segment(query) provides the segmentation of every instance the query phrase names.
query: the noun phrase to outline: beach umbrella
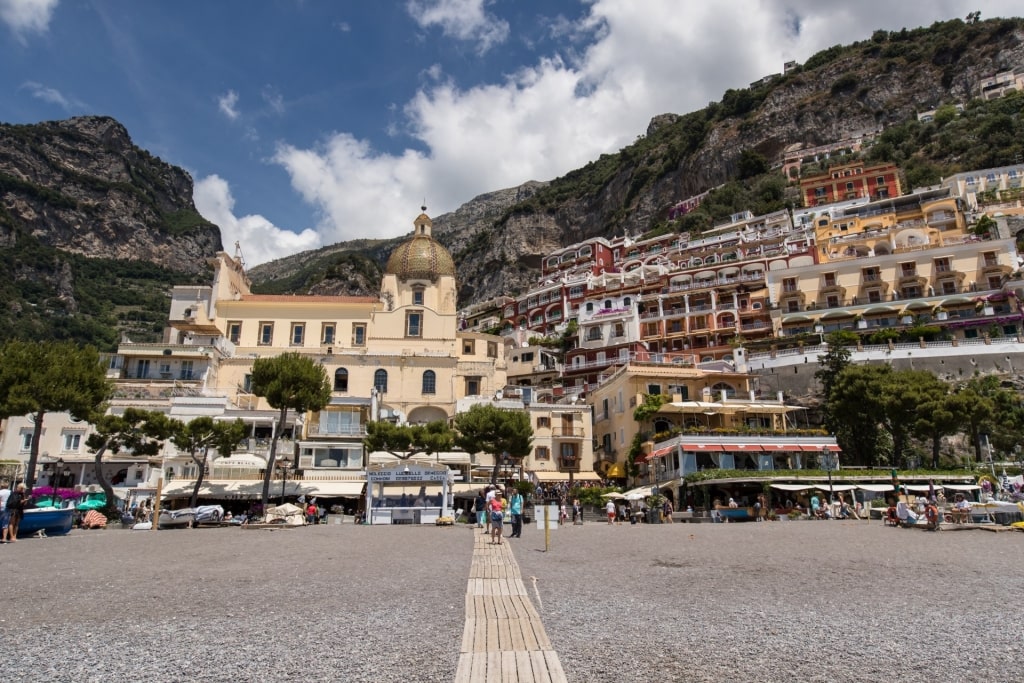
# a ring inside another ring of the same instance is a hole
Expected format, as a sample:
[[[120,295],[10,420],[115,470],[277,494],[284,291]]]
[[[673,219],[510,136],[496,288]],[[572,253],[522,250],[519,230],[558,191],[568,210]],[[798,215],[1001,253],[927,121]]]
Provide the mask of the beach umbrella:
[[[625,499],[626,497],[622,493],[616,492],[609,492],[611,493],[606,493],[602,495],[603,498],[618,499]]]

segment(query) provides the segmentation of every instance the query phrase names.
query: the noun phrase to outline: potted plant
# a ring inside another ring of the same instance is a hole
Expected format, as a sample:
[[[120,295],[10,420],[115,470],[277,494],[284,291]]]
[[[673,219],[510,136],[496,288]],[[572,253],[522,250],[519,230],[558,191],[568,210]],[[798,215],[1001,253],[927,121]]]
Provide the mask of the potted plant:
[[[948,319],[948,312],[941,306],[936,306],[933,310],[933,314],[937,320],[943,321]]]
[[[647,516],[648,514],[647,523],[661,523],[661,517],[662,507],[665,501],[665,497],[659,494],[650,496],[647,499],[648,509]]]
[[[802,518],[802,513],[797,509],[793,509],[788,512],[786,516],[787,516],[789,520],[796,520]]]

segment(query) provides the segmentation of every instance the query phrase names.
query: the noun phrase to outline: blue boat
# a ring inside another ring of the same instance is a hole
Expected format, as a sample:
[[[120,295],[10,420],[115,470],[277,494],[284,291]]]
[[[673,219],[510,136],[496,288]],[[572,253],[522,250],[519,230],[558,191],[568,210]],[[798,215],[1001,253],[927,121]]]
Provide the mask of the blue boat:
[[[19,526],[18,538],[32,537],[42,529],[47,536],[65,535],[72,529],[74,510],[70,508],[59,509],[51,507],[45,508],[33,508],[24,511],[22,520]]]

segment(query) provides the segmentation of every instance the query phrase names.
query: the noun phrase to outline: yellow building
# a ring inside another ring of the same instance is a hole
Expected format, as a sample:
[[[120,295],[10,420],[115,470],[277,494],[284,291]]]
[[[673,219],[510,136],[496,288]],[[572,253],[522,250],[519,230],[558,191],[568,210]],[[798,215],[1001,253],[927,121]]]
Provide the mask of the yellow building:
[[[173,292],[169,327],[163,344],[121,343],[109,373],[121,387],[121,401],[137,402],[143,399],[167,403],[182,395],[226,397],[225,418],[253,416],[262,425],[254,437],[268,437],[273,415],[265,401],[251,393],[251,370],[254,360],[292,351],[322,363],[332,383],[331,403],[317,414],[293,416],[283,430],[295,440],[297,479],[363,469],[371,461],[362,444],[367,420],[386,419],[415,424],[453,418],[459,398],[490,396],[507,384],[503,340],[498,336],[457,330],[455,265],[449,253],[431,236],[432,222],[424,213],[414,221],[415,233],[392,253],[386,266],[379,297],[276,295],[252,294],[241,259],[222,252],[212,259],[213,281],[209,287],[176,287]]]

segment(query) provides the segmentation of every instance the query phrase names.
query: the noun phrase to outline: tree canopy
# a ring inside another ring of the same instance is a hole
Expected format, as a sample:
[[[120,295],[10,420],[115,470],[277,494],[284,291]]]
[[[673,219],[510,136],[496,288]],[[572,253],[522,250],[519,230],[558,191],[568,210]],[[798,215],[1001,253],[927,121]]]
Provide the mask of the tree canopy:
[[[520,460],[531,452],[533,431],[529,413],[521,410],[507,410],[488,404],[476,404],[467,411],[456,415],[454,422],[457,434],[456,445],[472,454],[484,452],[498,456],[506,453],[512,458]],[[496,456],[492,473],[492,482],[497,481],[501,463]]]
[[[106,509],[109,515],[116,509],[113,488],[103,473],[102,458],[108,451],[115,454],[127,454],[138,457],[157,455],[164,441],[173,433],[175,421],[162,412],[141,410],[137,408],[127,408],[122,415],[107,414],[94,419],[95,432],[86,440],[86,445],[94,454],[94,472],[97,480],[106,495]]]
[[[275,463],[278,440],[286,424],[288,411],[293,410],[300,413],[319,411],[328,404],[331,394],[331,384],[323,366],[310,358],[294,352],[289,352],[274,357],[257,359],[253,364],[251,375],[253,393],[266,399],[270,406],[279,411],[278,425],[274,431],[264,477],[261,501],[265,510],[269,499],[270,483]]]
[[[30,342],[12,339],[0,346],[0,418],[28,415],[35,421],[25,482],[30,491],[34,483],[44,418],[47,412],[68,412],[73,418],[89,421],[105,410],[105,403],[113,393],[113,384],[107,379],[96,349],[90,346],[80,347],[70,342]]]
[[[231,422],[215,421],[212,417],[200,416],[188,422],[174,421],[172,428],[171,440],[178,449],[188,453],[197,467],[198,475],[195,482],[189,505],[194,508],[197,504],[198,494],[204,480],[207,466],[209,451],[211,447],[218,451],[224,456],[229,456],[235,448],[246,436],[246,425],[239,419]]]
[[[445,421],[436,421],[425,424],[407,425],[399,425],[386,421],[371,421],[366,424],[367,434],[363,441],[368,452],[379,451],[387,452],[402,460],[408,459],[417,454],[430,455],[451,450],[456,437]]]

